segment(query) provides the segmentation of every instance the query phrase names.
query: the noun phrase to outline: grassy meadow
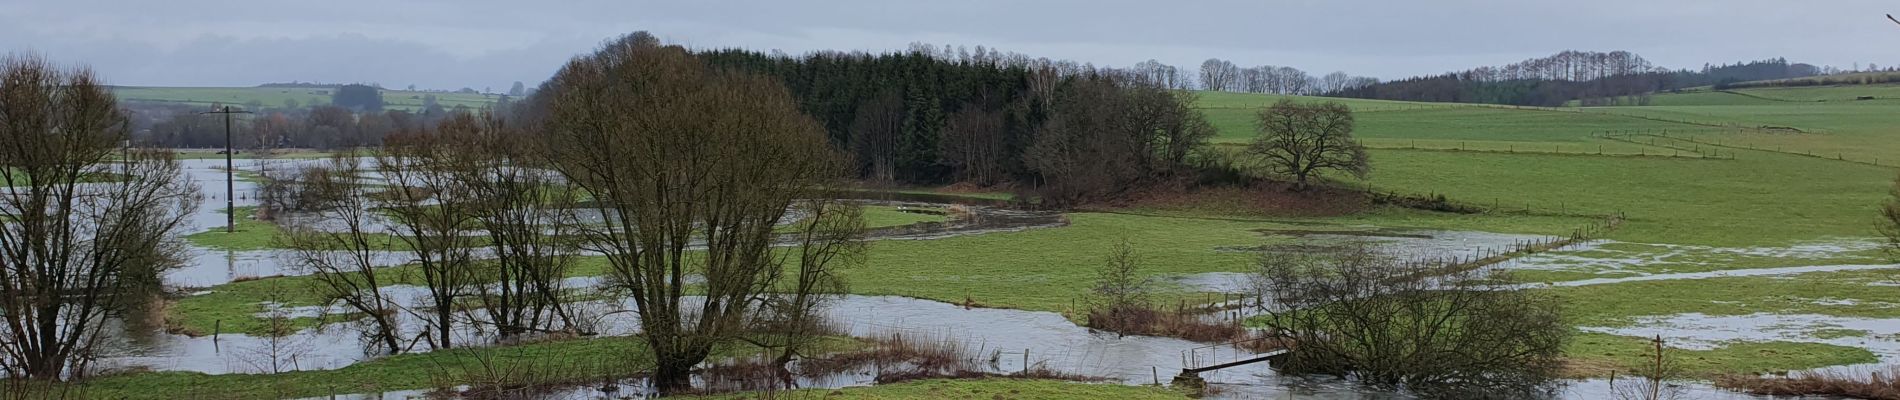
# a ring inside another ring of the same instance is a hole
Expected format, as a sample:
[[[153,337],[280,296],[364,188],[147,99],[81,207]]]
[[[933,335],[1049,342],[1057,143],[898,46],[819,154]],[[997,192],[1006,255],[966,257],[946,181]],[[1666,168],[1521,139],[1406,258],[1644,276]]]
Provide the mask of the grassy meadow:
[[[1688,91],[1654,94],[1649,106],[1566,108],[1508,108],[1358,100],[1342,100],[1356,111],[1357,134],[1369,147],[1372,169],[1369,180],[1334,177],[1341,184],[1402,193],[1441,194],[1453,200],[1504,211],[1538,214],[1625,214],[1628,220],[1599,247],[1560,251],[1555,258],[1575,267],[1520,271],[1515,277],[1529,282],[1789,266],[1888,263],[1892,258],[1878,249],[1877,209],[1900,170],[1900,100],[1900,84]],[[1629,326],[1633,318],[1695,313],[1710,315],[1813,314],[1858,318],[1898,318],[1890,288],[1873,284],[1891,273],[1875,271],[1621,283],[1547,290],[1563,298],[1576,326]],[[1714,349],[1682,350],[1685,372],[1704,377],[1725,373],[1776,371],[1879,361],[1865,349],[1796,338],[1785,341],[1727,343]],[[1645,339],[1585,332],[1571,345],[1571,374],[1599,377],[1641,361]],[[1282,96],[1204,93],[1198,104],[1220,130],[1217,142],[1231,145],[1223,153],[1232,156],[1254,135],[1253,110]],[[1861,330],[1810,331],[1812,337],[1869,335]],[[1602,137],[1605,131],[1633,135],[1616,140]]]

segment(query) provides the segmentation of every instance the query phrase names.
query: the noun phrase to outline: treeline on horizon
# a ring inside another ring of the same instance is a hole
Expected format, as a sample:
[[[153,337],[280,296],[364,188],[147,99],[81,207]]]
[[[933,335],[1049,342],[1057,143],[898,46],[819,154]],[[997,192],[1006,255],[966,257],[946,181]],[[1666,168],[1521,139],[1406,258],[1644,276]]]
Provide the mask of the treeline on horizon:
[[[1216,131],[1193,106],[1194,94],[1183,90],[1178,78],[1136,69],[1114,69],[977,48],[973,51],[917,45],[908,51],[879,53],[820,51],[797,56],[738,49],[703,50],[694,53],[710,67],[761,74],[781,81],[798,101],[800,110],[823,125],[832,144],[851,158],[857,177],[868,181],[908,184],[964,183],[987,187],[1012,187],[1031,192],[1050,203],[1073,203],[1118,196],[1144,182],[1191,176],[1191,159]]]
[[[1483,67],[1464,71],[1363,85],[1325,93],[1326,96],[1410,101],[1480,103],[1556,107],[1577,99],[1581,105],[1645,104],[1649,93],[1707,86],[1720,90],[1741,82],[1809,77],[1833,72],[1813,65],[1789,62],[1781,58],[1722,65],[1706,65],[1700,70],[1670,70],[1652,65],[1640,56],[1625,51],[1605,52],[1565,51],[1552,56],[1532,59],[1500,67]]]

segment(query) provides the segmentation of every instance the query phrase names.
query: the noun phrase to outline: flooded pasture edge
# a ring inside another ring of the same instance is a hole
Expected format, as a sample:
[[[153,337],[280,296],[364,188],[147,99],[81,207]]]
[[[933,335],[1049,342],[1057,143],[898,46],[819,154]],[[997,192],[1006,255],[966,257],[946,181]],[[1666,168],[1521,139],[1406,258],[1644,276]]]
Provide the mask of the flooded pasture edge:
[[[1072,374],[1102,377],[1123,385],[1165,383],[1184,366],[1195,362],[1187,353],[1207,344],[1169,338],[1115,335],[1078,326],[1054,312],[969,308],[942,302],[892,296],[850,296],[833,301],[825,312],[852,336],[868,337],[898,333],[954,338],[975,352],[994,354],[983,372],[1005,374],[1032,368],[1046,368]],[[104,361],[116,367],[227,373],[264,371],[245,351],[270,345],[271,339],[239,334],[198,337],[160,333],[119,338],[121,350]],[[1407,398],[1404,394],[1372,389],[1333,378],[1283,376],[1260,363],[1204,373],[1217,398],[1286,398],[1372,399]],[[918,240],[1052,227],[1066,224],[1059,213],[978,202],[963,209],[973,210],[941,223],[885,228],[873,233],[879,240]],[[166,284],[176,287],[205,287],[244,278],[297,274],[272,251],[234,252],[193,247],[189,265],[166,275]],[[1308,240],[1371,240],[1409,254],[1459,253],[1529,239],[1535,236],[1446,231],[1425,231],[1365,236],[1318,232],[1299,233]],[[289,338],[305,349],[289,369],[333,369],[377,358],[365,352],[359,336],[346,325],[334,324],[293,333]],[[189,222],[186,232],[202,231],[224,224],[222,160],[187,160],[187,173],[204,187],[207,199]],[[1243,274],[1217,273],[1178,277],[1177,285],[1208,291],[1231,292],[1244,288]],[[833,388],[875,384],[864,369],[799,379],[798,387]],[[1607,398],[1608,382],[1586,380],[1566,382],[1555,398]],[[601,336],[625,336],[638,329],[630,312],[599,320]],[[1754,398],[1694,383],[1685,383],[1690,398]],[[608,393],[591,387],[536,394],[540,398],[597,398]],[[943,200],[906,197],[865,200],[880,205],[926,205]],[[238,181],[235,205],[255,205],[254,183]],[[618,381],[615,396],[640,395],[644,381],[634,378]],[[359,398],[397,398],[428,393],[424,391],[401,391]],[[405,260],[400,252],[391,252],[377,262],[398,266]],[[596,302],[588,307],[625,310],[632,305]],[[479,341],[485,332],[471,331],[457,334]],[[1241,358],[1250,355],[1236,348],[1223,356]],[[251,160],[238,168],[260,168],[264,163]],[[293,165],[311,161],[296,161],[272,165]]]

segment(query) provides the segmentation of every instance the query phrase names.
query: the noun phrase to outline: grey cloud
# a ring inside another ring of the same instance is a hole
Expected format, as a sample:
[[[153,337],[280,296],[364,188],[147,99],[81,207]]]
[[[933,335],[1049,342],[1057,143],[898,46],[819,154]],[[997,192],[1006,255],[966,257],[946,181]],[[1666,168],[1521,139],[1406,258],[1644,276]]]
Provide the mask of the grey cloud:
[[[1808,2],[1751,0],[1445,1],[1019,1],[981,0],[950,2],[855,0],[815,2],[763,1],[574,1],[561,3],[479,0],[273,2],[89,0],[0,4],[0,51],[36,50],[63,61],[88,63],[118,83],[141,85],[242,85],[289,80],[344,82],[364,81],[442,88],[497,86],[543,79],[570,56],[587,51],[606,38],[636,30],[649,30],[670,41],[697,47],[733,47],[800,52],[822,49],[895,50],[916,42],[987,47],[1102,65],[1128,65],[1151,58],[1188,68],[1211,56],[1246,65],[1271,64],[1393,78],[1505,63],[1567,49],[1634,51],[1663,66],[1680,67],[1783,56],[1796,61],[1846,66],[1856,62],[1893,63],[1881,43],[1900,41],[1900,29],[1879,16],[1900,6],[1869,0],[1830,1],[1824,8]]]

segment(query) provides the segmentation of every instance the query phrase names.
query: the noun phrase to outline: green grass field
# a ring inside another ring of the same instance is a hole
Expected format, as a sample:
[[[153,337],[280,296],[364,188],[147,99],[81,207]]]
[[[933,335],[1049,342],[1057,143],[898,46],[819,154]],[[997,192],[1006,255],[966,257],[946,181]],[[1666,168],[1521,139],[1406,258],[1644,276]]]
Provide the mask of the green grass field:
[[[1428,106],[1396,102],[1344,101],[1356,110],[1357,134],[1371,149],[1371,179],[1333,178],[1346,185],[1403,193],[1434,194],[1498,210],[1538,213],[1625,213],[1629,220],[1607,238],[1631,243],[1560,252],[1576,268],[1520,272],[1518,279],[1535,282],[1644,274],[1813,265],[1883,263],[1890,257],[1880,251],[1853,246],[1814,252],[1790,251],[1805,246],[1878,242],[1877,208],[1900,169],[1900,107],[1900,84],[1695,91],[1655,94],[1649,106],[1530,109]],[[1898,318],[1900,311],[1876,306],[1827,306],[1813,303],[1818,298],[1856,298],[1864,304],[1893,304],[1886,287],[1867,285],[1878,272],[1628,283],[1547,290],[1563,297],[1577,326],[1625,326],[1629,318],[1678,314],[1815,313],[1847,317]],[[1712,350],[1685,351],[1684,369],[1696,375],[1784,370],[1876,361],[1865,349],[1810,342],[1737,342]],[[1575,374],[1599,376],[1641,360],[1643,339],[1594,333],[1581,335],[1570,349]],[[1253,108],[1277,99],[1278,95],[1204,94],[1200,106],[1220,130],[1219,143],[1243,143],[1254,137]],[[1719,153],[1723,159],[1599,156],[1592,153],[1696,156],[1698,151]],[[1614,268],[1590,261],[1633,258],[1643,262]],[[1630,141],[1605,140],[1602,132],[1637,133]],[[1222,153],[1238,156],[1237,146]],[[1380,217],[1367,223],[1386,225]]]
[[[302,107],[330,104],[331,89],[323,88],[228,87],[113,87],[113,93],[122,101],[142,101],[187,104],[197,106],[209,106],[216,104],[243,106],[256,102],[266,108],[281,108],[293,101]],[[423,108],[423,96],[434,95],[443,108],[453,108],[459,105],[477,109],[483,108],[495,102],[498,97],[479,94],[393,90],[383,90],[383,98],[387,109],[397,109],[414,111]]]

